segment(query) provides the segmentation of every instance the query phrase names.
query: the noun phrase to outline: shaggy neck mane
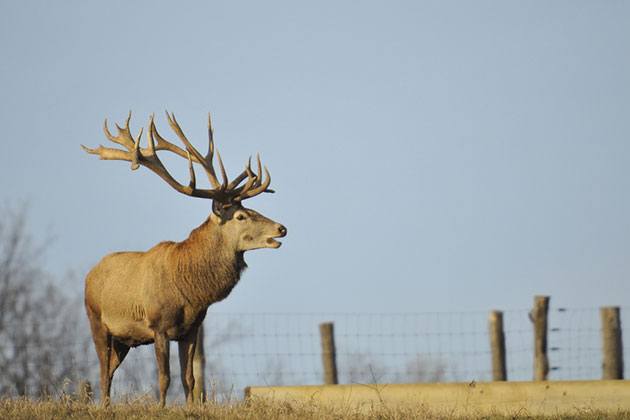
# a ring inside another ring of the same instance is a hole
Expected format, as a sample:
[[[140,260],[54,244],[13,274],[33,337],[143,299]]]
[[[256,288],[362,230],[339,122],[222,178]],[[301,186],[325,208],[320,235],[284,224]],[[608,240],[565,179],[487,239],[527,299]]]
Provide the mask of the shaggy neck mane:
[[[188,238],[173,247],[170,261],[176,268],[174,281],[175,285],[186,299],[193,305],[206,308],[209,304],[224,299],[237,283],[243,270],[247,267],[242,251],[237,251],[224,237],[220,229],[209,218],[201,225],[192,231]]]

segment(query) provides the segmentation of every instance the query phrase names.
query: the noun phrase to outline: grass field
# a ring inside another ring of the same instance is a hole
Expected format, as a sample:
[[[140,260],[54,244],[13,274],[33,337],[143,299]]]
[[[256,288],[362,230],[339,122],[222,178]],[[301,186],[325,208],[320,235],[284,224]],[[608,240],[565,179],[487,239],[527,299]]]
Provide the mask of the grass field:
[[[173,405],[161,410],[151,398],[143,398],[132,401],[114,404],[109,408],[102,408],[98,405],[81,403],[68,399],[41,401],[22,399],[8,399],[0,400],[0,419],[170,419],[343,419],[399,419],[424,418],[447,419],[456,418],[449,415],[434,415],[421,407],[400,409],[393,408],[377,407],[367,412],[359,413],[349,409],[338,408],[334,409],[321,406],[314,403],[297,406],[256,401],[241,402],[232,404],[216,404],[210,403],[189,408],[179,405]],[[585,411],[584,413],[568,417],[546,417],[553,419],[630,419],[630,412],[619,413],[615,415]],[[543,417],[529,417],[525,412],[508,417],[502,416],[478,417],[488,419],[526,419]],[[467,419],[475,416],[466,416]]]

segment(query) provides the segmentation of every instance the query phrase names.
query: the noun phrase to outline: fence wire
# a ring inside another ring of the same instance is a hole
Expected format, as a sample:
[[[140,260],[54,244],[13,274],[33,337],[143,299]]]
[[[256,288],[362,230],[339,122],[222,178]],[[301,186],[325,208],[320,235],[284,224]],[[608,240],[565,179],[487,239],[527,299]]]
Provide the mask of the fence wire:
[[[333,322],[339,383],[390,383],[491,381],[491,354],[488,331],[488,311],[436,313],[364,314],[350,313],[323,314],[279,313],[221,313],[209,311],[205,321],[206,376],[210,393],[239,395],[244,387],[254,385],[306,385],[323,383],[323,373],[319,327],[322,322]],[[601,323],[598,308],[551,308],[549,312],[548,351],[551,369],[549,380],[601,379],[602,352]],[[531,380],[533,376],[533,328],[528,309],[504,311],[508,380]],[[142,346],[132,350],[117,373],[114,382],[114,396],[154,391],[157,376],[153,346]],[[71,360],[95,386],[98,382],[98,364],[95,352],[87,337],[76,342],[63,344],[78,348]],[[176,377],[179,373],[176,343],[171,343],[172,396],[180,396],[181,388]],[[622,307],[622,336],[629,337],[630,307]],[[627,343],[623,353],[628,354]],[[629,374],[626,366],[625,377]]]

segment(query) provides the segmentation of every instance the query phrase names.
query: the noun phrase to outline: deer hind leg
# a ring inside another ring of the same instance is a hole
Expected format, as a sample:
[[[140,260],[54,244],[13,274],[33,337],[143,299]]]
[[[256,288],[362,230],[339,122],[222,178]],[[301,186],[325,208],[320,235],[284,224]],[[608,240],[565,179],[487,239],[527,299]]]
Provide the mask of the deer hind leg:
[[[160,401],[159,403],[161,408],[165,406],[167,392],[170,382],[170,367],[169,363],[170,353],[169,341],[166,334],[156,331],[154,336],[156,356],[159,374]]]
[[[109,369],[111,352],[111,336],[96,314],[88,308],[87,312],[92,332],[92,335],[100,365],[100,378],[101,404],[105,406],[109,406],[110,400],[111,376],[109,373]]]
[[[114,373],[120,365],[128,353],[131,347],[117,341],[112,338],[112,350],[110,354],[109,367],[109,372],[110,382],[112,381]]]
[[[189,333],[187,337],[178,343],[178,350],[180,365],[182,383],[188,405],[192,405],[194,398],[193,392],[195,381],[193,371],[193,365],[197,334],[197,329],[195,329]]]

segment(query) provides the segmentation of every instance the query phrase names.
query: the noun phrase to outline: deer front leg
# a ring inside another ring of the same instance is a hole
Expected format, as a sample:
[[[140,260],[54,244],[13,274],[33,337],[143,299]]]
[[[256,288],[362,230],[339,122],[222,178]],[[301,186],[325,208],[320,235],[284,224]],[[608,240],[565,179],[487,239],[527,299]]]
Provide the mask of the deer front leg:
[[[105,337],[93,337],[96,344],[100,365],[100,381],[101,397],[100,397],[102,406],[107,407],[110,405],[111,376],[109,374],[109,366],[111,353],[110,338],[107,334]]]
[[[195,382],[193,368],[193,364],[197,335],[197,329],[192,330],[186,338],[179,342],[179,357],[182,383],[186,398],[187,403],[189,406],[193,404],[194,398],[193,391]]]
[[[88,307],[87,312],[95,346],[100,366],[100,376],[101,404],[106,407],[110,405],[111,376],[109,373],[110,359],[112,351],[111,346],[112,342],[111,337],[106,328],[100,320],[98,315]]]
[[[154,336],[156,357],[158,366],[159,376],[160,400],[159,404],[162,409],[165,405],[167,392],[170,382],[170,367],[169,363],[170,353],[169,341],[166,333],[156,331]]]

